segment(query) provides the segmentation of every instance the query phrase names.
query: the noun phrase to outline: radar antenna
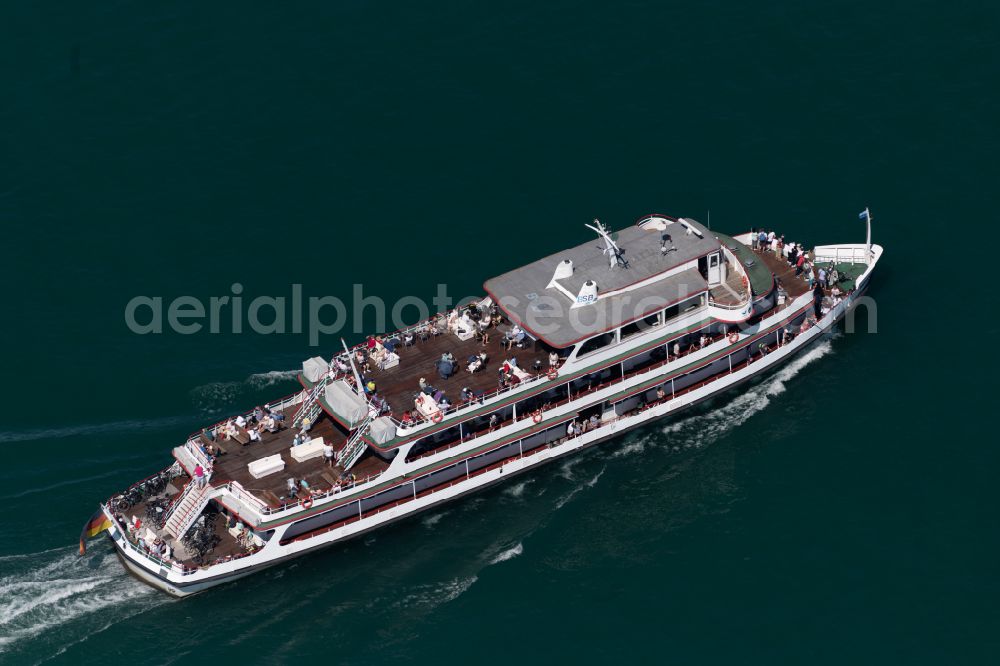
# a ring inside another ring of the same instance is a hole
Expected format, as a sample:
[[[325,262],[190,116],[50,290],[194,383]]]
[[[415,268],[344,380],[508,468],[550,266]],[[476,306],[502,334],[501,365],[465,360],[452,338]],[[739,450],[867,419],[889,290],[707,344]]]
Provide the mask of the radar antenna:
[[[612,238],[605,227],[599,220],[595,218],[594,225],[586,224],[585,226],[597,233],[605,241],[605,249],[601,252],[609,257],[610,269],[620,266],[627,268],[629,267],[628,262],[624,257],[622,251],[617,244]]]

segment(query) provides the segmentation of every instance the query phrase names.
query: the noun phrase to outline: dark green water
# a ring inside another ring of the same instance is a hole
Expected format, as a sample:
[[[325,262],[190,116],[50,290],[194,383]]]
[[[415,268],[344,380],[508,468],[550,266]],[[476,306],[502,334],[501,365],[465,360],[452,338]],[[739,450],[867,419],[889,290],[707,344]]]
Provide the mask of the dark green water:
[[[334,3],[312,8],[151,8],[135,3],[6,7],[0,16],[0,217],[4,249],[2,493],[6,527],[0,546],[0,663],[378,662],[941,663],[997,663],[997,439],[991,434],[998,393],[974,347],[991,345],[998,332],[992,263],[998,110],[996,3],[738,3],[700,3]],[[483,279],[589,237],[582,225],[595,216],[618,228],[651,210],[698,217],[729,233],[767,224],[807,244],[863,241],[857,214],[867,204],[875,214],[875,240],[888,249],[870,293],[878,302],[878,333],[840,336],[717,410],[652,427],[463,503],[183,602],[172,601],[127,577],[103,541],[77,560],[76,535],[98,500],[169,463],[169,450],[200,424],[296,388],[289,372],[314,353],[304,335],[132,335],[122,312],[132,296],[224,295],[238,281],[249,295],[286,295],[299,282],[307,295],[348,296],[355,281],[390,302],[407,294],[429,299],[441,281],[457,296],[479,293]]]

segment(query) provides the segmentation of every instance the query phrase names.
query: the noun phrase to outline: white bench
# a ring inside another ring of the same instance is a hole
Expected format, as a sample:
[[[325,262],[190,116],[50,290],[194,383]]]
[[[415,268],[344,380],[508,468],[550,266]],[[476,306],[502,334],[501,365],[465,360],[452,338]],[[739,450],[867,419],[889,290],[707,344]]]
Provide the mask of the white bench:
[[[296,446],[290,447],[290,455],[295,461],[300,463],[312,458],[323,456],[324,452],[324,441],[323,437],[317,437],[306,443]]]
[[[280,454],[274,455],[259,459],[248,464],[248,470],[251,476],[256,479],[278,472],[282,471],[286,465]]]

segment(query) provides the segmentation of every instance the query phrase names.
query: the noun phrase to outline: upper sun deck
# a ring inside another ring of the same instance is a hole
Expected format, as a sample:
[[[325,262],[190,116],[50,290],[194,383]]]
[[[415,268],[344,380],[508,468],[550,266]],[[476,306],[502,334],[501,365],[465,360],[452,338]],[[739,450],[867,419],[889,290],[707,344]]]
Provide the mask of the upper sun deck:
[[[644,316],[648,312],[707,290],[708,284],[700,269],[699,261],[720,249],[720,243],[711,232],[694,220],[650,214],[635,225],[593,240],[546,257],[486,281],[484,288],[511,319],[553,347],[567,347],[588,337]],[[605,231],[600,225],[595,231]]]

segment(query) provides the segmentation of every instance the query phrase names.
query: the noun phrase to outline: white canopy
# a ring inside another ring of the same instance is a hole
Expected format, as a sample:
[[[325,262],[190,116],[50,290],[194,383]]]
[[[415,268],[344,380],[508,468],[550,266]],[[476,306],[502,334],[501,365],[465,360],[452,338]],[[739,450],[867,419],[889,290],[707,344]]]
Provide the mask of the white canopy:
[[[309,383],[317,383],[329,369],[327,362],[321,357],[314,357],[308,359],[302,363],[302,372],[303,376]]]
[[[366,400],[360,396],[342,379],[328,384],[325,390],[324,400],[329,409],[344,423],[349,427],[353,428],[364,421],[368,413],[368,406]]]
[[[372,440],[377,444],[383,444],[392,440],[396,435],[396,428],[392,421],[387,417],[383,416],[373,420],[369,430]]]

